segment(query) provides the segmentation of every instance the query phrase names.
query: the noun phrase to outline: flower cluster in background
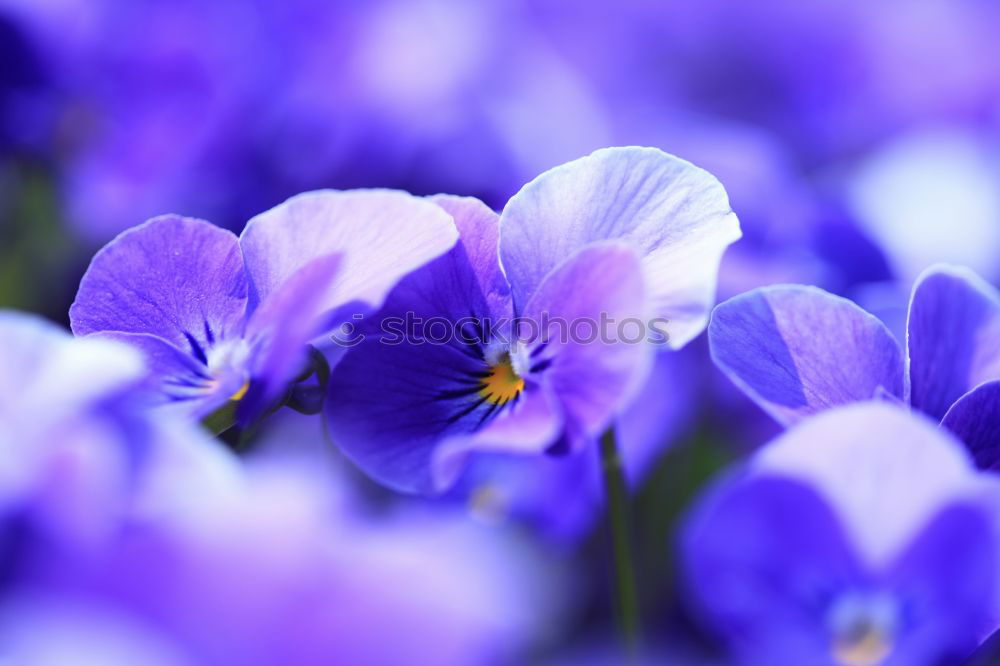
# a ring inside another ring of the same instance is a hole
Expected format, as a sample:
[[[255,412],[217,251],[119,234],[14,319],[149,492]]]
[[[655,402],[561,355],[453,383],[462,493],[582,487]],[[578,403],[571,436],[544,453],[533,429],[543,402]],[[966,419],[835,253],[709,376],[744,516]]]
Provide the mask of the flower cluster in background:
[[[702,665],[942,666],[1000,661],[1000,502],[1000,83],[1000,6],[981,0],[619,2],[220,0],[0,0],[0,662],[32,664],[595,664],[650,663]],[[517,336],[510,320],[663,321],[664,345]],[[456,334],[444,344],[385,343],[385,320],[437,321]]]

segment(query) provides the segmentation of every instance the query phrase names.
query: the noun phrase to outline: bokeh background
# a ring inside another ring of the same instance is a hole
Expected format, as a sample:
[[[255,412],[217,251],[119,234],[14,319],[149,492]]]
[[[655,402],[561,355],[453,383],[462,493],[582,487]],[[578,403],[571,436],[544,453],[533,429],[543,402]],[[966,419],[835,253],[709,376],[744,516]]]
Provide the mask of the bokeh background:
[[[911,280],[929,264],[940,261],[967,264],[996,285],[1000,273],[1000,4],[989,0],[646,1],[594,2],[495,0],[320,1],[316,0],[0,0],[0,306],[32,310],[63,324],[80,276],[93,252],[117,233],[156,214],[175,213],[204,218],[237,231],[253,215],[307,189],[375,186],[474,195],[496,208],[539,172],[604,146],[637,144],[661,147],[713,172],[725,184],[745,232],[722,266],[719,299],[765,284],[802,281],[848,296],[901,332]],[[660,364],[660,420],[623,425],[647,431],[656,446],[626,453],[634,489],[647,631],[682,651],[705,652],[674,590],[671,535],[691,495],[727,461],[766,441],[777,429],[712,368],[703,338]],[[465,507],[471,521],[516,524],[567,573],[552,589],[570,607],[539,652],[547,658],[599,644],[611,634],[599,485],[588,462],[561,464],[499,460],[473,472],[462,490],[441,502]],[[315,422],[283,415],[261,437],[259,451],[326,450]],[[343,470],[375,505],[399,501]]]

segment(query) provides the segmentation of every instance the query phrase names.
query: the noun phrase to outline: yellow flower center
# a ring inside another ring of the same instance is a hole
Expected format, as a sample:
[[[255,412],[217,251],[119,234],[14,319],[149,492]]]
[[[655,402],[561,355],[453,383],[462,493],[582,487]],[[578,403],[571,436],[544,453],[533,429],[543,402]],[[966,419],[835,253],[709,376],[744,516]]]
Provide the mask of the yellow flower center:
[[[835,660],[843,666],[879,666],[892,652],[893,647],[891,638],[874,626],[869,625],[856,633],[846,636],[835,641],[833,648]]]
[[[524,388],[525,384],[524,380],[516,374],[511,362],[510,355],[505,352],[496,363],[489,368],[490,374],[481,380],[481,387],[478,394],[488,402],[499,406],[516,399]]]

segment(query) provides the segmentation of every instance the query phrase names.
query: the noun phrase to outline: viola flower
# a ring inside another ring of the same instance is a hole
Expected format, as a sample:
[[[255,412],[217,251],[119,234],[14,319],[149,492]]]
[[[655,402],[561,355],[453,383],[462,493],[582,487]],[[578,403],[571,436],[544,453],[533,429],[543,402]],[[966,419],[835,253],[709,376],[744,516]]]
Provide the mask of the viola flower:
[[[97,253],[82,280],[70,316],[73,332],[81,336],[96,334],[128,343],[143,351],[158,381],[163,399],[195,417],[203,417],[231,401],[239,401],[240,420],[247,420],[271,404],[300,371],[307,343],[343,317],[377,307],[401,276],[452,247],[457,233],[448,214],[435,205],[400,192],[384,190],[324,191],[302,194],[250,220],[240,237],[204,221],[171,215],[155,218],[122,234]]]
[[[608,148],[544,173],[513,196],[499,216],[476,199],[439,196],[432,200],[454,217],[460,240],[452,251],[405,278],[389,296],[383,309],[360,326],[355,343],[332,372],[326,406],[332,438],[367,474],[396,489],[419,492],[441,491],[453,483],[470,451],[535,454],[572,452],[601,434],[639,386],[652,360],[652,347],[643,340],[631,344],[622,336],[599,337],[595,332],[602,318],[619,323],[634,317],[642,322],[668,320],[669,347],[680,348],[703,329],[713,299],[718,263],[725,248],[740,236],[723,187],[708,173],[653,148]],[[581,336],[548,334],[545,320],[584,324]]]
[[[1000,293],[968,269],[940,265],[928,269],[915,283],[910,301],[905,355],[885,324],[850,301],[812,287],[788,285],[756,289],[722,303],[715,310],[708,334],[715,364],[755,402],[783,425],[790,425],[814,413],[845,403],[881,398],[905,402],[943,424],[964,439],[981,468],[997,467],[1000,459]]]
[[[868,403],[836,408],[801,423],[759,451],[743,471],[726,478],[698,504],[682,535],[682,559],[688,594],[705,622],[725,640],[740,664],[811,664],[835,666],[916,666],[948,663],[967,655],[998,623],[998,546],[995,527],[1000,507],[1000,485],[992,474],[977,472],[959,441],[925,417],[892,404]]]

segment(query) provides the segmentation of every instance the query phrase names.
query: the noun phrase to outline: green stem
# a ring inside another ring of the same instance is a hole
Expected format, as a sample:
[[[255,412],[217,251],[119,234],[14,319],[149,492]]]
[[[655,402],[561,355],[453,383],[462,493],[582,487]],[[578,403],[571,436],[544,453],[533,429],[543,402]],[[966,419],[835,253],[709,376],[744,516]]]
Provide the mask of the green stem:
[[[632,542],[629,500],[621,459],[619,454],[613,427],[607,430],[600,440],[601,459],[609,512],[609,520],[612,540],[615,578],[615,603],[619,629],[625,649],[632,657],[638,652],[641,631],[638,598],[633,565]]]

